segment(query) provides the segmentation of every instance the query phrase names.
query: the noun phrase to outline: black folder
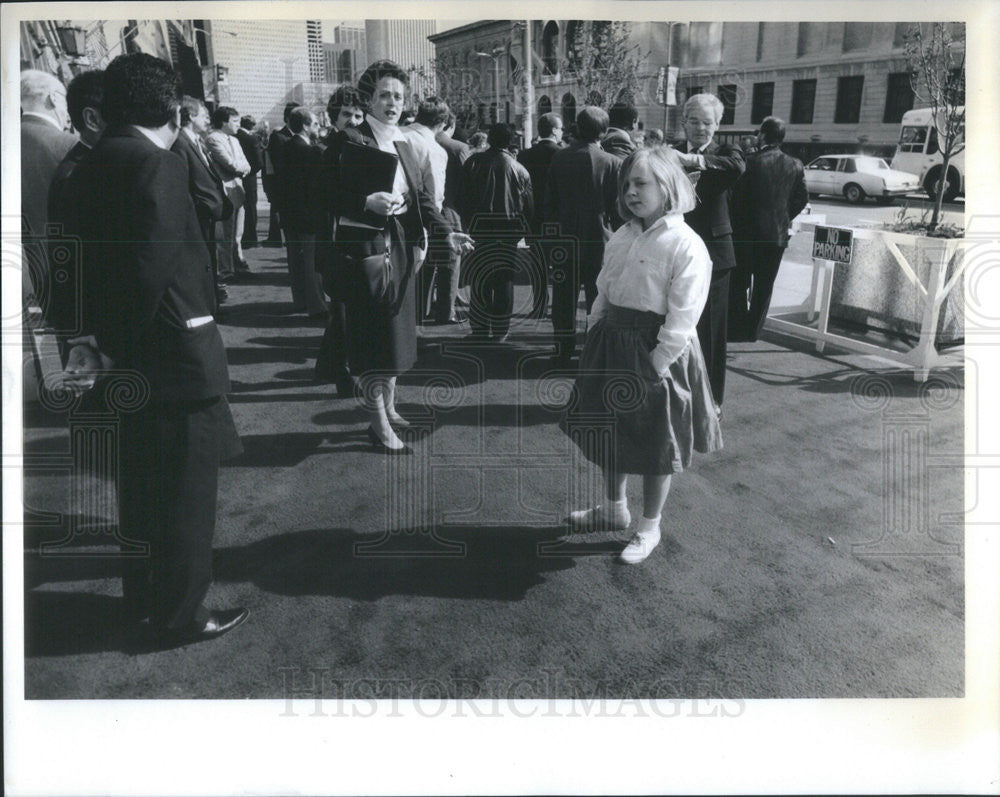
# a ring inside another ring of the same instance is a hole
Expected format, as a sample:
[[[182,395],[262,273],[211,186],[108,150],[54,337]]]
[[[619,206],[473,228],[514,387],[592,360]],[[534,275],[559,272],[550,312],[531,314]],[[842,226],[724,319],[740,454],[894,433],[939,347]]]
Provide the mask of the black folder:
[[[399,160],[398,155],[385,152],[378,148],[345,141],[342,145],[340,158],[341,178],[350,187],[351,193],[366,197],[378,192],[392,192]]]

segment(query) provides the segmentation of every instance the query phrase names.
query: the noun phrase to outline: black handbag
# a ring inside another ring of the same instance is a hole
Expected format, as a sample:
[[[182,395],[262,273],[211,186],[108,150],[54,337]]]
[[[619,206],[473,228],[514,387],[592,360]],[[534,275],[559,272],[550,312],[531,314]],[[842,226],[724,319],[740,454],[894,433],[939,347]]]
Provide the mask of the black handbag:
[[[405,292],[400,285],[406,268],[405,250],[400,247],[393,247],[387,236],[385,250],[382,254],[373,255],[359,259],[350,258],[364,294],[375,307],[388,311],[392,316],[400,309],[398,304]]]

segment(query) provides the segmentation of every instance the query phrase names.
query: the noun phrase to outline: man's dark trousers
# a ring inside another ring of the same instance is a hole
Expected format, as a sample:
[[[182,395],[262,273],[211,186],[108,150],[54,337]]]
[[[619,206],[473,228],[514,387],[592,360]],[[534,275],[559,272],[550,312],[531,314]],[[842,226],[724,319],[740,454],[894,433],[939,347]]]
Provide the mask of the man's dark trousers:
[[[215,524],[219,461],[232,455],[235,437],[223,396],[199,401],[153,402],[136,412],[121,413],[121,438],[118,486],[120,530],[123,537],[123,590],[126,615],[135,620],[150,616],[152,627],[178,631],[191,625],[204,623],[208,615],[202,603],[212,581],[211,554]],[[136,547],[148,542],[151,553],[138,553]]]
[[[765,324],[774,286],[784,252],[786,247],[771,242],[735,241],[734,246],[738,267],[733,270],[730,298],[728,340],[733,341],[757,341]]]
[[[469,321],[473,332],[501,336],[508,332],[513,311],[514,279],[517,269],[517,240],[497,239],[481,242],[471,256],[466,256],[468,281],[471,287],[470,296]]]
[[[596,280],[600,269],[582,268],[579,263],[569,259],[558,265],[554,264],[552,271],[552,317],[557,359],[569,360],[574,354],[577,308],[581,284],[584,290],[586,305],[586,310],[588,314],[597,295]]]

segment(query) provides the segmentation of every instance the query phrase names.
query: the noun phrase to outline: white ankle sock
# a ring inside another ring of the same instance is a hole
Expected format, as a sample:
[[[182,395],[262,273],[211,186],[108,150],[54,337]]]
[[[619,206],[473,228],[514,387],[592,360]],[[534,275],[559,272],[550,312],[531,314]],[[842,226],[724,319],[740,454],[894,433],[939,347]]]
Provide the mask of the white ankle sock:
[[[659,515],[655,518],[648,518],[644,516],[640,519],[637,531],[641,533],[646,532],[658,531],[662,517]]]

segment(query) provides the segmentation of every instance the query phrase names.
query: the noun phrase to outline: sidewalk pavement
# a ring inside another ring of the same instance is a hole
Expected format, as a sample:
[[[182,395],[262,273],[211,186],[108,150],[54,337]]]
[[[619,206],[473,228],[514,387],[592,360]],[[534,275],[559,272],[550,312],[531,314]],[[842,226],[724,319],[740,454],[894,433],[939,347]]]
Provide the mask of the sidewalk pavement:
[[[336,697],[363,679],[380,678],[403,698],[425,683],[452,697],[786,697],[957,696],[963,694],[963,374],[958,370],[937,372],[923,385],[872,360],[769,335],[759,343],[731,344],[721,453],[699,457],[675,480],[664,511],[663,542],[645,563],[630,567],[614,563],[628,533],[566,535],[563,516],[598,499],[600,475],[579,458],[557,425],[571,380],[547,371],[551,324],[524,318],[531,299],[520,285],[508,343],[470,343],[467,326],[420,328],[420,364],[400,379],[398,409],[427,433],[412,440],[416,456],[389,458],[372,452],[364,439],[366,420],[354,401],[311,379],[322,324],[293,313],[283,249],[248,249],[257,280],[232,287],[221,320],[233,385],[230,401],[246,451],[221,471],[212,605],[250,607],[247,625],[215,642],[135,656],[121,636],[114,550],[113,491],[107,480],[61,466],[71,459],[66,416],[29,408],[25,420],[26,503],[35,512],[26,527],[26,695],[48,698]],[[72,522],[81,530],[56,555],[39,554],[41,541],[61,539]],[[639,479],[629,480],[628,497],[635,517],[642,498]],[[801,263],[783,266],[780,282],[799,275]]]

